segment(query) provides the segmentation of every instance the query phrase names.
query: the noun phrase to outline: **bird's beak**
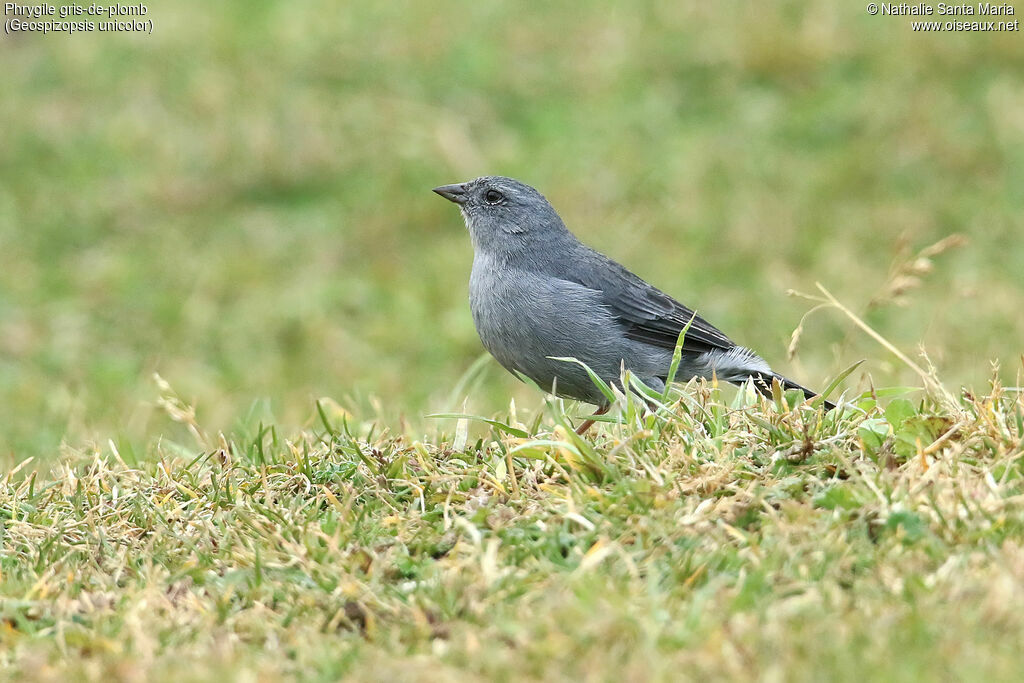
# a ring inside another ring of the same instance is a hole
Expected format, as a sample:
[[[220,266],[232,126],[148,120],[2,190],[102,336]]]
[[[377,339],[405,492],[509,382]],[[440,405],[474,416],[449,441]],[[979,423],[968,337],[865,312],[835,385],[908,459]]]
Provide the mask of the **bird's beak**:
[[[461,205],[465,203],[468,199],[465,185],[461,184],[452,184],[434,188],[432,191],[454,203]]]

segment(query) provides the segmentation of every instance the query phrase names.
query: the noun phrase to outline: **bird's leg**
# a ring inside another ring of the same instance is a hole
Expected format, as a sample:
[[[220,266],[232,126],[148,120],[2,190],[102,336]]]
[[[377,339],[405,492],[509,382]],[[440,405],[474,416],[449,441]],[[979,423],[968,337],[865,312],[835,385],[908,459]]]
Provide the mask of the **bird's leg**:
[[[582,436],[596,421],[592,418],[585,421],[575,430],[577,434]],[[594,412],[593,416],[597,416],[605,414],[610,408],[610,404],[601,406]]]

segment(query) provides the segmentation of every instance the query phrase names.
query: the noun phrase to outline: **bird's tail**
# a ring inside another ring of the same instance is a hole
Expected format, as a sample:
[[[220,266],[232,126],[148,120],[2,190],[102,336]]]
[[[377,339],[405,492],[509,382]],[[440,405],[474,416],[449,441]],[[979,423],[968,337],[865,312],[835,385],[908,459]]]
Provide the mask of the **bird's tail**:
[[[795,389],[802,391],[806,399],[810,399],[820,395],[796,382],[776,373],[762,373],[758,372],[751,375],[755,389],[764,396],[768,397],[772,397],[772,379],[777,380],[784,390]],[[823,404],[826,410],[832,410],[836,408],[836,404],[832,402],[825,400]]]

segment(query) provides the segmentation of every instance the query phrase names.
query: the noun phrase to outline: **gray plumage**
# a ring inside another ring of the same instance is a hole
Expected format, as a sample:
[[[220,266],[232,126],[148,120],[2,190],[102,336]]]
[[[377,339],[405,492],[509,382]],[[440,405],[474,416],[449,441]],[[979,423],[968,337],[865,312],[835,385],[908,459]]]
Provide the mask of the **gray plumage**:
[[[555,210],[537,190],[514,179],[489,175],[465,183],[434,188],[435,192],[459,205],[473,242],[474,258],[470,283],[470,306],[476,328],[485,347],[509,372],[527,377],[558,395],[606,407],[608,402],[581,366],[553,359],[570,356],[583,362],[607,383],[618,385],[623,365],[648,386],[663,391],[680,331],[689,323],[676,379],[683,382],[697,376],[740,384],[752,377],[758,390],[770,396],[773,377],[785,388],[797,388],[811,398],[815,393],[773,372],[765,361],[750,350],[740,346],[694,312],[607,257],[583,244],[569,231]]]

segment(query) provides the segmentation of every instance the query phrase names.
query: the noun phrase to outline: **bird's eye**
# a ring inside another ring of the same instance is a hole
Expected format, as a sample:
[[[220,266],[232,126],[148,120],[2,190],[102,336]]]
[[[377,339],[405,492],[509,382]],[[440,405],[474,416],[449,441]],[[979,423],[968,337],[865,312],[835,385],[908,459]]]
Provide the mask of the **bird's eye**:
[[[500,202],[504,199],[504,195],[500,192],[496,190],[492,189],[486,192],[485,197],[486,201],[491,204],[496,204]]]

